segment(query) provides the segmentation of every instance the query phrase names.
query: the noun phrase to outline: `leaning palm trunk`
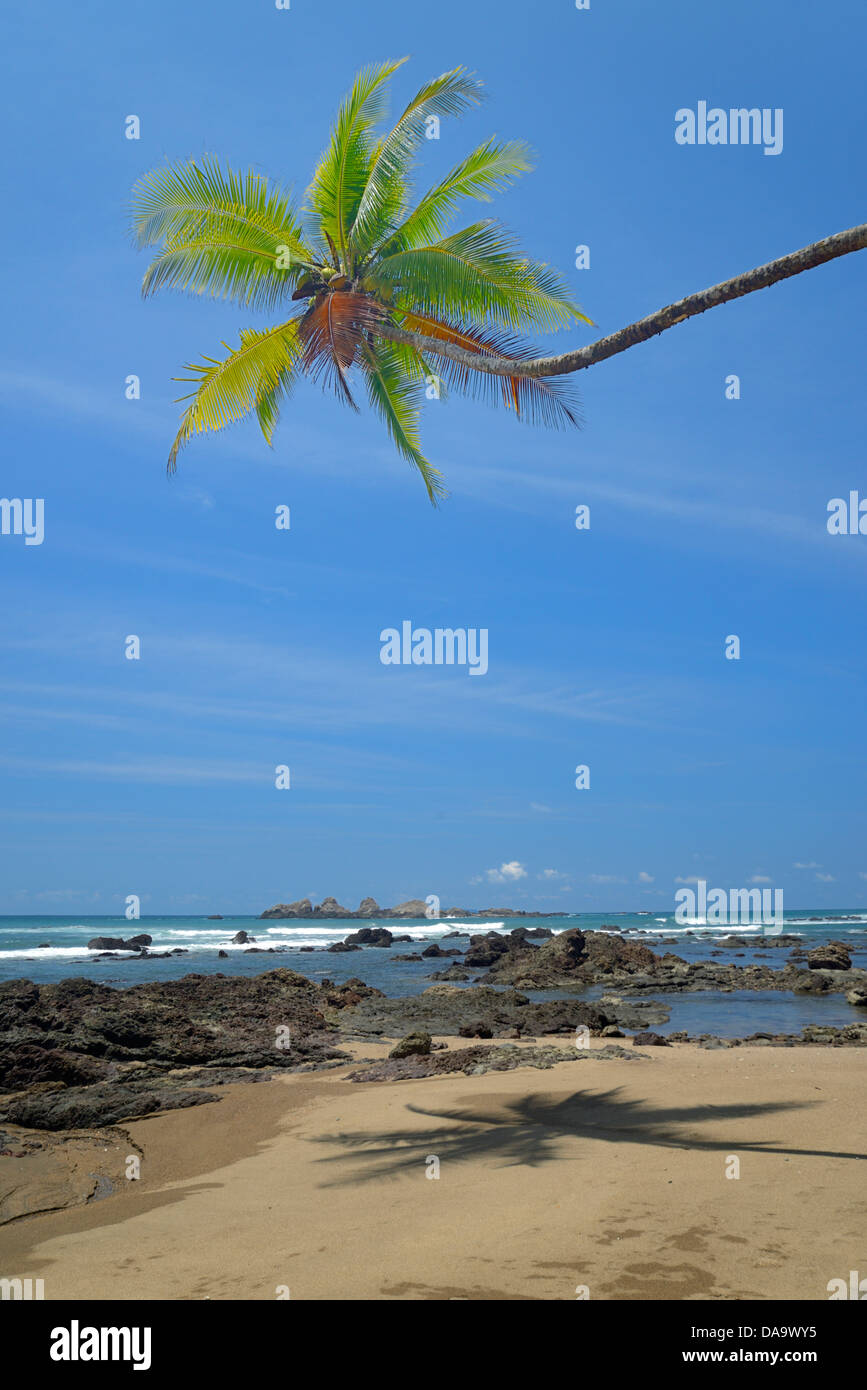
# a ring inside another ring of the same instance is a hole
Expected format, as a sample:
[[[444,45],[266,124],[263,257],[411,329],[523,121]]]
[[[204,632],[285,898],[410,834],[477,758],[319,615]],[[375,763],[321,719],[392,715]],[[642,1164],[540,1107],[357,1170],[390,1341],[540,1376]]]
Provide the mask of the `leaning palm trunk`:
[[[555,356],[526,360],[481,356],[456,344],[436,342],[422,333],[386,324],[378,327],[379,334],[423,352],[435,352],[468,369],[506,377],[544,378],[568,374],[587,368],[648,340],[666,330],[708,310],[855,251],[867,248],[867,224],[860,224],[700,292],[695,293],[587,346]]]
[[[865,227],[853,229],[667,308],[597,343],[556,357],[541,357],[524,333],[553,331],[583,323],[593,326],[555,270],[524,255],[502,226],[490,217],[449,231],[454,212],[467,199],[487,201],[531,168],[530,152],[522,142],[487,140],[458,163],[439,183],[414,201],[408,178],[430,122],[462,114],[481,100],[481,83],[461,67],[425,83],[388,134],[378,135],[388,83],[403,59],[362,71],[344,101],[299,213],[289,195],[252,170],[240,175],[209,159],[156,170],[142,179],[134,192],[133,231],[139,246],[158,248],[142,284],[145,297],[164,287],[231,300],[247,309],[283,313],[270,328],[241,330],[239,345],[187,367],[192,388],[167,465],[174,472],[180,450],[198,433],[219,430],[254,412],[268,444],[299,374],[318,380],[354,411],[356,382],[360,380],[399,452],[418,470],[434,505],[446,492],[442,478],[420,449],[420,414],[426,394],[448,388],[505,405],[516,418],[564,429],[581,424],[575,389],[565,378],[700,312],[865,245]]]

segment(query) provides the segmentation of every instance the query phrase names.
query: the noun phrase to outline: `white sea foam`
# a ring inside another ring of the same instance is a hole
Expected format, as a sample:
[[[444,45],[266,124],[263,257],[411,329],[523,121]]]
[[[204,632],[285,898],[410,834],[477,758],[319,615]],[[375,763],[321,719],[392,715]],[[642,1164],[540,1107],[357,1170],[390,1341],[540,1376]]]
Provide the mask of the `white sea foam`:
[[[64,958],[68,959],[83,958],[94,958],[97,953],[84,946],[80,947],[47,947],[39,948],[35,946],[30,948],[15,948],[2,951],[2,960],[23,959]],[[123,954],[127,957],[135,956],[136,952],[131,951]]]

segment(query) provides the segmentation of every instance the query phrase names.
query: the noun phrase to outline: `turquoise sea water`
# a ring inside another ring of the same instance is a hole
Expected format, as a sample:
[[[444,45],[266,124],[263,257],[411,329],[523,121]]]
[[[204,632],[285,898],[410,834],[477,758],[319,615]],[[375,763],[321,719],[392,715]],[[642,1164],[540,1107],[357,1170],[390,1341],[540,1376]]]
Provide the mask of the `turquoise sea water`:
[[[151,980],[175,979],[187,974],[253,975],[283,965],[317,980],[359,978],[393,996],[418,993],[430,985],[430,975],[449,963],[441,959],[401,962],[395,956],[416,951],[456,930],[475,936],[497,928],[508,933],[514,926],[619,930],[661,952],[670,949],[690,961],[716,959],[744,964],[756,960],[777,969],[785,965],[789,949],[772,945],[775,929],[750,926],[703,927],[678,925],[673,914],[609,914],[464,922],[458,919],[357,922],[343,920],[265,921],[252,917],[227,917],[220,921],[188,916],[143,917],[135,922],[121,917],[83,916],[0,917],[0,981],[25,977],[41,984],[81,975],[119,988]],[[795,996],[771,992],[705,993],[659,996],[671,1009],[671,1020],[658,1031],[685,1029],[738,1036],[755,1031],[796,1032],[807,1023],[846,1024],[865,1015],[846,1004],[844,996]],[[847,907],[838,911],[808,910],[786,913],[782,931],[802,937],[807,948],[830,939],[845,941],[855,965],[867,969],[867,910]],[[99,960],[86,942],[96,936],[129,937],[145,932],[153,937],[152,951],[181,949],[186,953],[162,960],[138,960],[132,954]],[[396,935],[408,934],[417,942],[332,955],[326,948],[362,925],[385,925]],[[254,954],[230,941],[238,930],[245,930],[260,948],[282,947],[280,955]],[[719,938],[732,934],[749,940],[742,956],[727,950],[723,956],[712,956]],[[466,939],[444,944],[465,949]]]

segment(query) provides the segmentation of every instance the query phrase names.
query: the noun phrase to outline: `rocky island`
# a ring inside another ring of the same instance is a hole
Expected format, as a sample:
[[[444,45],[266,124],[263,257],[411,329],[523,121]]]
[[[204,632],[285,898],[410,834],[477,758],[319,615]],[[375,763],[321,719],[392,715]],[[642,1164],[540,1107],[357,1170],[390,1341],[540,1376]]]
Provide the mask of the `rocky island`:
[[[381,907],[372,896],[363,898],[357,910],[345,908],[332,896],[327,896],[315,908],[308,897],[289,903],[279,903],[261,913],[259,919],[367,919],[377,917],[396,919],[422,919],[428,916],[428,905],[425,900],[412,899],[391,907]],[[531,917],[563,917],[565,913],[543,913],[505,908],[470,909],[459,907],[450,907],[433,916],[432,921],[454,917],[484,919]]]

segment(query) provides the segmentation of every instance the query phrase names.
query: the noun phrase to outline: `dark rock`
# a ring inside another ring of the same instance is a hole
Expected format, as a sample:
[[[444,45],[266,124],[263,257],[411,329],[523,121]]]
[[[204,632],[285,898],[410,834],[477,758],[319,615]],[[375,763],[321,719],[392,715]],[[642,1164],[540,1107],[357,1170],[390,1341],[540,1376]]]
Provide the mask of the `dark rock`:
[[[244,944],[257,940],[253,937],[250,937],[245,930],[240,930],[232,937],[232,944]]]
[[[829,992],[830,982],[826,976],[812,973],[808,970],[798,971],[793,980],[791,986],[795,993],[811,993],[820,994]]]
[[[482,936],[474,937],[464,957],[464,964],[472,969],[493,965],[506,956],[511,959],[531,954],[535,949],[525,945],[523,937],[513,934],[506,938],[495,931]]]
[[[218,958],[224,958],[224,959],[228,958],[228,953],[223,950],[219,950],[217,954],[218,954]]]
[[[434,981],[467,981],[472,978],[471,974],[464,969],[463,966],[457,963],[453,963],[445,969],[433,972],[427,977]]]
[[[654,1032],[642,1032],[634,1035],[632,1040],[634,1046],[668,1046],[669,1042],[667,1038]]]
[[[121,938],[107,937],[95,937],[87,943],[88,949],[103,951],[129,950],[137,951],[142,948],[135,938],[128,941]],[[150,944],[151,937],[146,937],[146,944]]]
[[[335,942],[326,949],[330,953],[342,953],[354,951],[359,951],[362,949],[359,945],[345,942]]]
[[[79,977],[44,986],[12,980],[0,986],[0,1089],[27,1093],[0,1101],[0,1120],[41,1128],[71,1128],[117,1120],[163,1108],[162,1091],[171,1087],[170,1108],[187,1101],[178,1098],[178,1078],[167,1074],[186,1067],[307,1070],[345,1056],[334,1046],[336,1035],[333,1021],[341,1009],[359,1005],[377,993],[359,981],[345,987],[319,987],[293,971],[278,968],[251,978],[190,974],[179,980],[145,983],[118,990]],[[292,1049],[282,1050],[274,1045],[279,1025],[291,1025]],[[63,1086],[61,1099],[32,1094],[33,1086]],[[94,1087],[108,1088],[91,1096]]]
[[[392,934],[388,929],[364,927],[344,938],[345,944],[358,944],[379,947],[390,947],[393,940]]]
[[[503,1037],[514,1027],[519,1027],[524,1037],[558,1033],[573,1033],[578,1026],[587,1026],[594,1034],[615,1020],[605,1010],[577,999],[554,999],[531,1004],[526,995],[511,989],[495,990],[487,987],[463,988],[451,983],[437,983],[416,996],[392,999],[381,996],[368,998],[339,1021],[339,1026],[355,1036],[401,1036],[410,1031],[422,1031],[441,1036],[457,1036],[462,1028],[484,1026],[492,1036]]]
[[[396,1059],[412,1056],[420,1056],[430,1054],[432,1046],[432,1039],[430,1034],[423,1032],[415,1032],[407,1035],[390,1051],[389,1058]]]
[[[809,970],[851,970],[851,958],[845,945],[837,942],[830,942],[825,946],[820,946],[808,951],[806,957]]]
[[[417,1056],[374,1063],[348,1075],[348,1080],[361,1083],[411,1079],[461,1072],[468,1076],[477,1076],[493,1071],[502,1072],[525,1066],[548,1069],[558,1064],[588,1061],[599,1062],[613,1059],[631,1061],[646,1060],[644,1054],[613,1045],[594,1050],[562,1047],[520,1047],[512,1042],[491,1047],[479,1046],[450,1050],[422,1057]]]

